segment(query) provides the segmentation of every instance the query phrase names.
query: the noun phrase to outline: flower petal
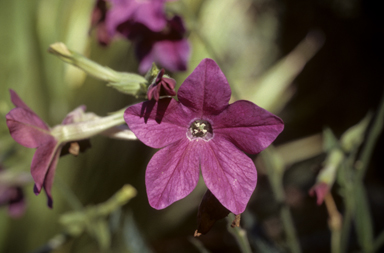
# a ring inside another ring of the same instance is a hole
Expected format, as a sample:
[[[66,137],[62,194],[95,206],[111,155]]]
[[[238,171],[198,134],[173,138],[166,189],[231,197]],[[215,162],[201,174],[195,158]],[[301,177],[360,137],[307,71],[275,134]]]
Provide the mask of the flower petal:
[[[49,130],[49,127],[44,123],[46,122],[42,121],[36,113],[26,105],[14,90],[10,89],[10,94],[12,103],[17,107],[15,108],[22,108],[30,112],[34,119],[32,122],[34,122],[33,126],[34,125],[40,128],[44,129]]]
[[[216,62],[211,59],[204,59],[187,78],[178,90],[178,98],[181,103],[195,111],[200,112],[200,118],[203,113],[214,114],[224,109],[228,104],[231,94],[231,90],[226,78]]]
[[[172,144],[157,152],[152,158],[147,166],[146,175],[146,186],[149,203],[154,209],[162,209],[185,197],[196,187],[199,177],[199,152],[197,142],[190,142],[185,139]]]
[[[255,166],[252,160],[242,152],[236,148],[233,144],[223,139],[214,137],[215,138],[208,142],[204,143],[201,150],[201,167],[204,180],[208,188],[220,202],[225,207],[233,213],[237,215],[243,212],[256,186],[257,178],[257,174]]]
[[[46,177],[49,170],[56,166],[57,160],[58,158],[57,153],[59,153],[59,146],[57,141],[52,136],[52,139],[43,144],[37,148],[32,160],[31,169],[31,173],[33,178],[35,182],[35,192],[37,195],[45,184]]]
[[[190,110],[174,100],[170,98],[159,99],[157,103],[153,100],[133,105],[127,108],[124,114],[124,118],[132,132],[136,135],[138,139],[148,146],[155,148],[160,148],[186,137],[186,133],[188,129],[191,117],[193,120],[194,114]]]
[[[146,2],[140,3],[135,13],[133,18],[135,22],[141,23],[148,27],[151,31],[159,32],[165,28],[166,24],[166,16],[164,10],[164,2],[162,1],[150,1]]]
[[[153,62],[157,63],[161,66],[172,72],[183,71],[187,70],[187,65],[190,53],[190,47],[188,42],[185,38],[180,40],[165,40],[157,41],[150,43],[143,43],[137,44],[135,50],[136,54],[140,61],[139,70],[140,73],[146,73],[151,67]]]
[[[8,212],[10,216],[16,218],[21,217],[24,213],[26,208],[26,204],[23,191],[21,187],[15,187],[14,189],[15,193],[14,191],[15,196],[9,201]]]
[[[32,112],[33,112],[22,100],[14,90],[10,89],[9,92],[10,90],[10,95],[12,103],[18,108],[23,108]]]
[[[155,62],[172,72],[183,71],[187,70],[187,65],[190,53],[190,47],[188,42],[185,38],[180,40],[174,40],[176,41],[169,40],[165,40],[157,42],[154,44],[151,52],[154,56]]]
[[[106,17],[106,25],[110,35],[114,35],[119,25],[128,22],[132,24],[136,23],[140,23],[144,25],[154,32],[160,32],[166,25],[166,17],[163,8],[164,3],[161,1],[144,1],[140,2],[135,0],[131,1],[112,0],[112,8],[107,12]]]
[[[62,125],[70,124],[79,122],[83,121],[85,120],[83,120],[86,109],[86,106],[84,105],[80,105],[82,106],[79,106],[75,109],[66,115],[66,116],[62,122]]]
[[[35,148],[46,141],[48,139],[53,138],[50,134],[50,130],[46,125],[36,114],[29,110],[22,108],[13,108],[6,116],[6,122],[12,137],[15,141],[24,146],[30,148]]]
[[[58,160],[60,155],[60,151],[58,150],[53,158],[50,165],[49,166],[44,182],[44,187],[47,197],[47,204],[51,209],[53,206],[53,202],[51,192],[52,187],[54,179],[55,172]]]
[[[326,195],[328,194],[330,190],[330,186],[327,184],[323,182],[321,182],[312,187],[309,191],[310,196],[314,196],[316,193],[317,199],[317,205],[321,205],[322,204],[324,200]]]
[[[284,127],[284,123],[279,117],[248,101],[238,101],[228,106],[221,114],[209,116],[214,124],[214,134],[223,138],[225,138],[236,145],[241,150],[250,154],[255,154],[260,152],[270,145],[282,131]]]

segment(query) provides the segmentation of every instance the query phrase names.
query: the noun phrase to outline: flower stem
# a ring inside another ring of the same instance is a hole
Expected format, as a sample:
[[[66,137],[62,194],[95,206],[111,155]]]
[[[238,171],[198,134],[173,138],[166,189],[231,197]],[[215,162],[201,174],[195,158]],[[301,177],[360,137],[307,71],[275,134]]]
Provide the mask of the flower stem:
[[[115,113],[105,117],[100,117],[82,122],[65,125],[60,125],[55,127],[52,131],[53,135],[57,138],[64,143],[78,140],[87,139],[95,135],[100,134],[110,129],[110,128],[125,124],[124,116],[124,109],[123,109]]]
[[[329,218],[329,226],[332,232],[331,239],[331,252],[334,253],[339,253],[341,248],[341,235],[342,221],[342,217],[337,208],[331,193],[328,193],[325,197],[325,204],[328,212]]]
[[[234,221],[236,218],[232,213],[230,213],[227,218],[228,226],[228,230],[236,239],[240,247],[241,252],[246,253],[252,253],[252,252],[249,241],[248,240],[246,231],[240,227],[234,226],[236,227],[232,227],[232,225]]]
[[[378,251],[384,244],[384,231],[382,231],[376,239],[374,243],[374,252],[378,252]]]
[[[280,210],[280,218],[282,221],[287,240],[288,247],[292,253],[300,253],[301,249],[299,244],[291,214],[288,206],[284,203],[285,197],[282,180],[283,175],[284,171],[284,165],[282,160],[280,156],[279,157],[272,145],[265,150],[260,154],[263,162],[266,168],[268,179],[272,188],[276,201],[283,204]]]
[[[98,79],[108,82],[108,86],[112,87],[123,93],[135,96],[138,96],[146,93],[146,84],[147,82],[145,78],[139,75],[131,73],[122,72],[118,72],[111,69],[107,67],[103,66],[72,50],[68,49],[64,43],[59,42],[53,44],[49,46],[48,52],[53,54],[59,57],[63,61],[81,69],[88,74]]]
[[[360,157],[359,158],[360,163],[360,167],[358,167],[358,171],[357,174],[361,181],[364,178],[366,171],[376,143],[379,136],[383,129],[384,121],[384,95],[383,93],[377,114],[374,120],[374,122],[368,134],[366,144],[365,144]]]
[[[340,252],[342,253],[347,251],[347,247],[348,241],[350,234],[351,227],[352,221],[352,209],[347,207],[344,214],[342,228],[340,238]]]

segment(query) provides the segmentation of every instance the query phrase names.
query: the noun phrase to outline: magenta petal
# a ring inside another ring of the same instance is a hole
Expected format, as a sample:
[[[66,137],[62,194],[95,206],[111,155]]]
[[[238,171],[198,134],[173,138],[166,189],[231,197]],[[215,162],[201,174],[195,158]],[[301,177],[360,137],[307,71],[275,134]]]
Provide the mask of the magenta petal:
[[[33,178],[35,182],[35,193],[39,193],[44,185],[46,178],[48,172],[52,165],[56,165],[58,158],[57,153],[61,153],[58,151],[59,146],[56,140],[52,136],[52,139],[41,145],[42,146],[37,147],[36,151],[32,160],[31,169],[31,173]]]
[[[227,106],[231,95],[231,90],[227,80],[223,73],[220,69],[216,62],[211,59],[204,59],[187,78],[178,90],[178,97],[180,102],[186,106],[200,113],[200,118],[204,112],[213,113],[221,111]]]
[[[157,152],[152,158],[147,166],[146,175],[146,186],[149,203],[154,209],[162,209],[172,204],[172,203],[185,197],[195,188],[199,178],[199,155],[198,142],[190,142],[186,139],[172,144]]]
[[[116,31],[118,26],[126,22],[133,23],[140,23],[144,25],[154,32],[160,32],[166,25],[166,17],[163,10],[163,1],[147,1],[125,0],[124,1],[118,0],[112,0],[112,7],[106,15],[106,24],[110,35],[114,35],[115,31]]]
[[[10,132],[12,138],[20,144],[26,147],[31,148],[35,148],[48,139],[53,138],[50,134],[49,129],[43,121],[35,114],[31,111],[23,108],[13,108],[6,116],[6,122]]]
[[[223,139],[214,137],[215,138],[208,142],[203,143],[201,153],[201,167],[204,180],[208,188],[220,202],[225,207],[233,213],[237,215],[243,212],[256,186],[257,178],[257,174],[255,166],[252,160],[242,152],[237,149],[233,144]]]
[[[44,123],[46,122],[42,121],[36,113],[26,105],[14,90],[10,89],[10,94],[12,103],[17,107],[15,108],[22,108],[30,112],[34,119],[33,121],[30,121],[31,124],[40,128],[44,129],[49,130],[49,127]],[[27,121],[22,121],[25,122]]]
[[[18,218],[22,216],[24,213],[26,208],[26,204],[24,199],[18,202],[13,203],[8,206],[8,212],[10,216],[14,218]]]
[[[144,72],[148,70],[151,66],[152,62],[156,62],[163,67],[173,72],[182,71],[186,71],[190,52],[190,47],[188,41],[185,39],[173,41],[171,40],[165,40],[154,43],[153,47],[149,53],[141,62],[139,68],[140,72]]]
[[[10,91],[11,100],[14,105],[19,108],[23,108],[32,112],[33,112],[22,100],[14,90],[10,89],[9,91]]]
[[[194,117],[194,115],[190,110],[174,100],[170,98],[166,98],[164,99],[160,99],[157,103],[154,100],[141,103],[130,106],[124,113],[124,118],[129,127],[137,137],[139,139],[148,146],[155,148],[160,148],[168,145],[183,138],[186,138],[186,133],[190,123],[190,119]]]
[[[310,189],[309,192],[310,195],[313,196],[316,194],[317,198],[317,205],[321,205],[322,204],[324,200],[326,195],[329,193],[330,189],[329,185],[323,182],[321,182],[317,184]]]
[[[47,204],[51,209],[53,206],[53,202],[51,192],[52,187],[54,179],[55,172],[58,160],[60,155],[60,151],[58,150],[53,158],[53,159],[48,169],[44,182],[44,187],[48,200],[47,199]]]
[[[79,106],[75,109],[66,115],[66,116],[62,122],[62,125],[65,125],[78,122],[83,121],[82,119],[85,111],[86,111],[86,106],[84,105],[80,105],[82,106]]]
[[[166,17],[164,11],[163,12],[164,5],[163,1],[151,1],[147,2],[144,2],[139,5],[133,17],[135,22],[141,23],[148,27],[151,30],[156,32],[160,32],[166,25]]]
[[[17,218],[22,216],[23,215],[26,208],[26,203],[24,197],[23,191],[21,187],[15,187],[14,190],[15,190],[15,194],[14,198],[10,201],[8,208],[8,212],[11,217]]]
[[[236,145],[240,149],[245,152],[251,154],[255,154],[260,152],[270,145],[283,130],[284,124],[280,118],[260,107],[248,101],[236,101],[220,114],[215,116],[209,116],[214,123],[214,134],[221,138],[225,138]]]

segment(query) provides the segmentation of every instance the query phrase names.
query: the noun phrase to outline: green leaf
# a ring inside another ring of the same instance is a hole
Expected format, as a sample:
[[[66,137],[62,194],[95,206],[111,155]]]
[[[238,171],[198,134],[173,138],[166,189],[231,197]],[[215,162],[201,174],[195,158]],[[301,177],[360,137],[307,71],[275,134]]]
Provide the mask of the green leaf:
[[[370,121],[371,121],[372,115],[371,113],[368,113],[359,123],[355,125],[350,128],[341,136],[340,141],[342,147],[345,151],[350,152],[360,146],[364,139],[364,136]]]
[[[89,223],[88,222],[87,230],[89,234],[95,238],[99,245],[100,249],[105,250],[109,249],[110,248],[111,240],[111,236],[108,225],[107,221],[104,219],[96,219],[98,220],[94,220]]]

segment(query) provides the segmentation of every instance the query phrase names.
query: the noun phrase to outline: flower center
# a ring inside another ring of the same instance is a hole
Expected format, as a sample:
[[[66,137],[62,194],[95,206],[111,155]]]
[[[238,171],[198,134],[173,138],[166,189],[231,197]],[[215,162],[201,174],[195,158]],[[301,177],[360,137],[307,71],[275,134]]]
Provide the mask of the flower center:
[[[198,137],[202,138],[207,137],[211,137],[213,132],[212,133],[212,128],[210,123],[204,120],[196,120],[190,125],[189,129],[192,136],[193,137]]]

